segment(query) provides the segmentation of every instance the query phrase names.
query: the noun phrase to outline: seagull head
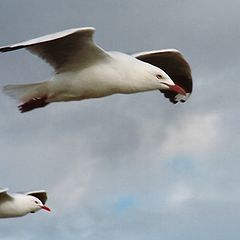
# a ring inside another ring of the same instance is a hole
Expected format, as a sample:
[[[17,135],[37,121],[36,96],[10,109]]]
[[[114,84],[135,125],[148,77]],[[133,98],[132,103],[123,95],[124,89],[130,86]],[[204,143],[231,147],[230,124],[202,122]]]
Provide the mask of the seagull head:
[[[186,96],[186,91],[181,87],[173,82],[172,80],[163,70],[159,69],[158,69],[158,71],[154,73],[156,79],[160,85],[159,88],[160,92],[162,90],[166,90],[175,92],[182,95]]]
[[[35,213],[37,211],[42,209],[50,212],[51,211],[50,208],[45,205],[37,198],[32,196],[28,196],[29,198],[29,203],[30,207],[29,205],[30,211],[31,213]]]

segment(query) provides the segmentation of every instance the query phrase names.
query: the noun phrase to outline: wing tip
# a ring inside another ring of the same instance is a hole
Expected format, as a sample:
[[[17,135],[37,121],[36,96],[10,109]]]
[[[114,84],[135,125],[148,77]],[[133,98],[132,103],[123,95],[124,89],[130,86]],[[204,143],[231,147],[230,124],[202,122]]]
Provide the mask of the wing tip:
[[[16,47],[9,45],[11,46],[6,46],[0,47],[0,52],[3,53],[8,52],[14,50],[16,50],[22,48],[22,46],[20,47]]]
[[[63,30],[58,32],[52,33],[38,37],[28,40],[19,42],[15,44],[7,45],[0,47],[0,52],[2,52],[2,53],[15,50],[28,47],[29,46],[48,41],[54,40],[54,39],[53,35],[56,38],[61,38],[79,31],[84,32],[88,32],[92,35],[95,31],[95,28],[93,27],[84,27],[80,28],[72,28]],[[53,39],[51,39],[52,37],[53,37]]]

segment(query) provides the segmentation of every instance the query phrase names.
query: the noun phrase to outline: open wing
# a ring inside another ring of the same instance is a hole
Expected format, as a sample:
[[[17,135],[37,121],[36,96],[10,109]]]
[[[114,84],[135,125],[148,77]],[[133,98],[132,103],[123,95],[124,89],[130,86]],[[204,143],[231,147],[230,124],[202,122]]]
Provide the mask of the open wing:
[[[12,197],[8,192],[8,188],[0,188],[0,202],[1,200],[12,199]]]
[[[47,62],[54,68],[56,73],[67,71],[76,67],[78,68],[88,65],[91,61],[95,61],[103,57],[107,57],[108,55],[105,51],[96,45],[93,41],[92,37],[95,29],[90,27],[84,28],[78,28],[70,29],[56,33],[47,35],[37,38],[11,45],[8,46],[0,47],[0,52],[5,52],[25,48],[34,54],[36,54]]]
[[[165,71],[175,84],[179,85],[181,87],[186,91],[187,95],[185,96],[176,93],[168,90],[161,91],[171,102],[176,103],[180,101],[185,102],[190,95],[192,91],[192,79],[190,66],[179,51],[174,49],[168,49],[166,50],[161,50],[145,52],[138,53],[133,55],[133,56],[142,61],[149,63],[158,67]]]
[[[26,195],[30,195],[35,197],[39,199],[43,204],[45,204],[47,200],[47,192],[44,190],[37,190],[39,191],[34,191],[25,193]]]

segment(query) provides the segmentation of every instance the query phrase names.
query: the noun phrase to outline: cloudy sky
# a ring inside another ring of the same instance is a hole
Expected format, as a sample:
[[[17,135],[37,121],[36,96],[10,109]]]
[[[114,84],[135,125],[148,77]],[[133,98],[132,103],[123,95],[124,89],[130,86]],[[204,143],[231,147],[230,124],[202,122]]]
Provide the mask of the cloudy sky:
[[[194,1],[190,0],[120,0],[71,0],[41,0],[7,0],[0,3],[0,45],[5,45],[73,27],[92,26],[96,28],[95,41],[106,50],[116,50],[128,53],[168,48],[176,48],[182,52],[191,65],[194,82],[194,91],[189,101],[184,104],[172,105],[157,91],[130,95],[116,95],[100,99],[77,102],[51,104],[45,108],[22,114],[17,111],[17,103],[1,92],[0,97],[0,187],[8,187],[12,191],[27,191],[37,189],[46,189],[49,195],[48,204],[52,209],[51,215],[43,211],[20,218],[0,220],[0,240],[64,239],[109,240],[115,239],[128,240],[142,240],[239,239],[240,198],[239,149],[240,134],[239,117],[239,98],[240,32],[239,1],[215,0]],[[0,55],[0,88],[6,84],[35,82],[47,79],[51,76],[52,70],[46,63],[24,50]]]

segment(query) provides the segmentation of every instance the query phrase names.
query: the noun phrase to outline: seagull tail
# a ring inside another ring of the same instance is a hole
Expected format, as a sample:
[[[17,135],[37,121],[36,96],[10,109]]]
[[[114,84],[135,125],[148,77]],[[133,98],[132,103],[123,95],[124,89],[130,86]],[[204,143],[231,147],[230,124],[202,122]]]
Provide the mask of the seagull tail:
[[[3,87],[3,92],[4,92],[11,97],[17,100],[21,103],[18,107],[20,112],[25,112],[33,110],[33,109],[46,106],[49,103],[45,100],[47,100],[48,90],[47,86],[47,82],[40,82],[42,83],[25,84],[7,85]]]

